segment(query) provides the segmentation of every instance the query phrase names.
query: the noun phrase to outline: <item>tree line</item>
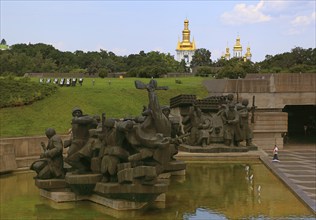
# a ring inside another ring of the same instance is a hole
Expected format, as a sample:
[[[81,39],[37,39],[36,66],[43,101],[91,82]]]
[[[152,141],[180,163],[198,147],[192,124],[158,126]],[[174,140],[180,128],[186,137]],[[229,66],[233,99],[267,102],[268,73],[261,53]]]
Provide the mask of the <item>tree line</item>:
[[[236,58],[228,60],[219,59],[213,62],[211,58],[211,52],[205,48],[201,48],[196,50],[191,62],[191,66],[187,67],[183,59],[181,62],[176,61],[172,55],[153,51],[146,53],[142,50],[137,54],[133,54],[126,56],[119,56],[112,52],[101,49],[99,52],[93,51],[86,52],[79,50],[72,52],[63,52],[56,49],[53,46],[41,43],[35,44],[17,44],[13,45],[7,50],[0,50],[0,76],[12,75],[15,76],[22,76],[26,73],[36,73],[53,72],[64,73],[82,73],[99,77],[106,77],[109,73],[126,72],[126,75],[132,77],[153,77],[158,78],[165,74],[174,72],[183,73],[193,71],[196,75],[205,76],[212,76],[216,78],[234,78],[243,77],[248,73],[271,73],[294,72],[316,72],[316,52],[315,48],[304,49],[300,47],[296,47],[290,52],[274,55],[266,55],[265,60],[261,62],[244,61]]]

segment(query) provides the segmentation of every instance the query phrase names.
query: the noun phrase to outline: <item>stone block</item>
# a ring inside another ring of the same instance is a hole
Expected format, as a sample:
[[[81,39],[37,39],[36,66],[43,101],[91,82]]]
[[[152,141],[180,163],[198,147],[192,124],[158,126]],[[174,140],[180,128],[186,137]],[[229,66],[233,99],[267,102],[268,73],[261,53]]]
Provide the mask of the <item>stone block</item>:
[[[107,207],[109,207],[116,210],[134,210],[143,208],[143,207],[149,203],[145,202],[137,202],[124,200],[112,199],[100,196],[100,195],[93,194],[93,195],[89,197],[89,200]]]
[[[58,192],[50,191],[42,189],[40,191],[40,195],[44,197],[52,200],[56,202],[65,202],[78,201],[78,198],[76,194],[72,192]]]
[[[121,183],[127,182],[128,183],[132,183],[134,178],[133,172],[133,168],[127,168],[123,170],[122,170],[117,173],[118,178],[118,182]]]
[[[15,150],[12,144],[2,142],[0,145],[0,173],[2,173],[12,171],[16,169],[17,167],[15,155]]]
[[[186,163],[182,161],[173,161],[169,162],[165,167],[165,171],[167,172],[170,171],[174,172],[172,171],[178,171],[187,169],[186,168]]]
[[[50,179],[44,180],[40,179],[36,179],[35,181],[35,185],[39,188],[49,190],[54,189],[67,188],[68,186],[67,181],[66,183],[65,179]]]
[[[155,167],[147,166],[139,166],[134,168],[133,169],[133,174],[134,178],[144,177],[144,176],[148,177],[152,177],[153,178],[157,176],[156,168]]]
[[[126,163],[121,163],[117,165],[117,170],[119,171],[129,168],[133,167],[132,166],[130,162]]]
[[[65,181],[69,184],[95,184],[100,181],[101,181],[102,177],[102,174],[79,174],[67,173],[65,179]]]
[[[155,183],[157,184],[151,186],[138,184],[128,184],[110,183],[98,182],[95,187],[94,191],[101,195],[118,194],[133,194],[131,193],[138,194],[159,194],[164,193],[168,190],[168,185],[164,183]]]
[[[167,194],[163,193],[158,196],[157,197],[155,200],[155,202],[165,202],[166,200],[166,195]]]

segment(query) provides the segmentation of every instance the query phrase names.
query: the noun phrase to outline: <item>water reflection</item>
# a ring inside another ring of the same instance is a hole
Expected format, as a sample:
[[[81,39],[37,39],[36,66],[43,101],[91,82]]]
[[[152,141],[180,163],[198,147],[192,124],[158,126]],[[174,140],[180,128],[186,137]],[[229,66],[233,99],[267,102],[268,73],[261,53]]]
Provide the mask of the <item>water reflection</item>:
[[[252,163],[188,163],[185,177],[172,177],[170,186],[166,196],[166,204],[155,203],[142,210],[130,211],[118,211],[98,205],[88,201],[73,202],[65,203],[56,203],[39,196],[39,190],[35,187],[33,179],[34,173],[23,173],[0,176],[1,203],[0,214],[1,219],[114,219],[206,219],[293,219],[297,218],[304,219],[314,219],[312,213],[268,170],[262,164]]]

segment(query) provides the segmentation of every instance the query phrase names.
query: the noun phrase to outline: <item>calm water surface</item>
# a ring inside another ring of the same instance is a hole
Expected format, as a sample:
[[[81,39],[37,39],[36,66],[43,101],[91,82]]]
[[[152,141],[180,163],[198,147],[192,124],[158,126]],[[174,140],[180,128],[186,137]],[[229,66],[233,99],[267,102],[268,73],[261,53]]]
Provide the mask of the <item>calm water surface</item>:
[[[148,219],[152,220],[161,219],[184,219],[186,220],[223,219],[306,219],[310,220],[315,219],[313,213],[296,198],[287,187],[284,186],[263,164],[250,162],[232,163],[201,163],[195,162],[193,163],[187,163],[186,177],[171,177],[171,183],[168,190],[165,203],[157,203],[141,210],[133,211],[118,211],[87,201],[60,203],[56,203],[44,198],[39,195],[39,190],[34,184],[33,176],[36,174],[31,172],[2,175],[0,178],[0,192],[1,196],[0,215],[0,219],[71,219],[75,220],[88,219]]]

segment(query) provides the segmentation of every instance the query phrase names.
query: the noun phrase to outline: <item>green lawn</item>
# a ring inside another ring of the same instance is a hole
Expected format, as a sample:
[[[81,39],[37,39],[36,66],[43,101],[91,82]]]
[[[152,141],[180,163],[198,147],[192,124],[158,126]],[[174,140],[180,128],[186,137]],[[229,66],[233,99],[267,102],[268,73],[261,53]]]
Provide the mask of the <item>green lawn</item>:
[[[53,126],[58,134],[65,134],[71,126],[71,112],[74,107],[80,107],[83,111],[83,113],[92,115],[96,114],[100,115],[104,112],[108,118],[121,118],[131,116],[136,116],[140,114],[142,110],[142,106],[148,104],[147,90],[137,90],[134,85],[135,78],[126,78],[122,79],[116,78],[95,79],[95,86],[92,85],[92,79],[84,78],[83,86],[69,87],[61,87],[54,95],[26,106],[0,109],[0,137],[12,137],[23,136],[44,135],[45,129]],[[170,98],[182,94],[195,94],[199,98],[203,98],[207,97],[207,92],[201,82],[206,78],[196,77],[176,78],[182,81],[182,84],[175,84],[175,78],[165,78],[157,79],[159,86],[169,86],[169,90],[165,91],[157,91],[160,105],[169,105]],[[138,79],[148,84],[149,79]],[[32,81],[38,81],[38,78],[33,78]],[[108,84],[110,79],[111,85]]]

